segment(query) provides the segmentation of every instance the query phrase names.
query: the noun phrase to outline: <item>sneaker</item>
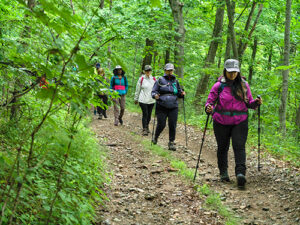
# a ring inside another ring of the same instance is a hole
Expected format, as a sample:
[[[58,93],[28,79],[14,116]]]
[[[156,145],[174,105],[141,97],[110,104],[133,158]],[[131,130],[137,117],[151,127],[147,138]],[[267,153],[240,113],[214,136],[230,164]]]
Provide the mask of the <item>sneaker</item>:
[[[145,128],[144,127],[142,134],[144,136],[148,136],[148,130]]]
[[[123,121],[120,117],[119,120],[120,125],[123,125]]]
[[[220,174],[220,178],[221,182],[230,182],[230,179],[227,171],[224,172]]]
[[[168,145],[168,149],[172,151],[176,151],[175,143],[173,142],[169,142]]]
[[[158,139],[154,137],[154,139],[152,139],[152,144],[156,145],[158,141]]]
[[[238,174],[237,177],[237,184],[239,188],[244,188],[245,186],[246,180],[245,175],[241,174]]]

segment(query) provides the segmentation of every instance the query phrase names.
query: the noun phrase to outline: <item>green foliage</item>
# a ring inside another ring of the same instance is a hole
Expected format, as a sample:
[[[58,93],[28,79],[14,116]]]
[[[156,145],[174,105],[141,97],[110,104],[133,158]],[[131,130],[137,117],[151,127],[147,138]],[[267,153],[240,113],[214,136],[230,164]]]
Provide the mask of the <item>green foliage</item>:
[[[29,224],[38,224],[42,221],[46,221],[57,187],[57,181],[64,158],[68,155],[68,159],[66,164],[63,169],[61,184],[61,189],[54,204],[51,221],[55,221],[59,224],[90,224],[95,215],[95,206],[102,203],[106,199],[105,195],[101,189],[104,183],[108,181],[103,161],[104,159],[103,149],[100,151],[97,141],[89,130],[87,122],[79,126],[72,139],[71,149],[68,152],[67,148],[70,142],[70,138],[67,125],[71,122],[66,119],[67,113],[59,113],[50,119],[56,123],[54,124],[50,123],[44,126],[35,141],[37,148],[35,154],[36,162],[36,166],[30,170],[25,179],[22,179],[22,174],[26,168],[26,150],[24,145],[21,151],[18,170],[14,172],[12,178],[17,182],[22,182],[23,186],[22,193],[20,197],[20,203],[16,209],[15,216],[17,223]],[[10,188],[15,185],[8,180],[8,172],[11,168],[16,157],[18,143],[26,140],[20,140],[21,135],[11,135],[12,132],[16,134],[17,131],[26,129],[27,123],[23,121],[13,128],[9,123],[2,123],[1,130],[1,140],[7,141],[5,144],[6,149],[1,149],[0,164],[3,169],[0,173],[2,200],[6,198]],[[11,213],[10,209],[4,213],[3,222],[6,223]],[[12,199],[8,203],[8,208],[11,209]],[[13,190],[9,194],[13,196],[17,193]],[[1,201],[0,207],[3,208],[3,201]]]

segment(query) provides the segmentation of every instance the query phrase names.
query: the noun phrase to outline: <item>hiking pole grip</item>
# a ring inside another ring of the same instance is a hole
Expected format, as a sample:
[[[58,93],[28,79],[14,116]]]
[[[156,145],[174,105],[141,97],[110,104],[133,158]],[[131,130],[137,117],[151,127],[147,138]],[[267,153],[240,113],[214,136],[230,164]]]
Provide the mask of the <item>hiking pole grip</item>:
[[[261,168],[260,161],[260,145],[261,147],[260,138],[261,131],[260,122],[260,104],[258,107],[258,170],[259,172]],[[262,97],[259,95],[256,97],[260,99]]]
[[[200,148],[200,150],[197,163],[194,176],[193,181],[194,183],[196,178],[198,168],[199,166],[200,159],[202,150],[205,137],[207,127],[209,118],[210,113],[209,115],[208,113],[207,117],[204,131],[203,132],[202,142]]]

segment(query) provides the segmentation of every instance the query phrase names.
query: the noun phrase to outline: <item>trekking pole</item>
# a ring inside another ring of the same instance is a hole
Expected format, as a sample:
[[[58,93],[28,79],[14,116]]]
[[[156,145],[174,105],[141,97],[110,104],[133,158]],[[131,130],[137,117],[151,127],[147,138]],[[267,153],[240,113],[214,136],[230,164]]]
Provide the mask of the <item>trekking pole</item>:
[[[198,168],[199,166],[200,158],[201,154],[204,141],[206,131],[209,119],[209,115],[211,114],[208,114],[207,117],[204,131],[203,132],[202,142],[201,145],[199,154],[197,163],[195,172],[193,182],[195,182],[196,177]]]
[[[260,123],[260,104],[258,107],[258,170],[259,172],[261,168],[260,161],[260,144],[261,146],[260,139],[261,130]],[[259,95],[256,97],[260,99],[262,97]]]
[[[156,102],[154,106],[155,108],[154,112],[155,110],[155,112],[153,124],[152,134],[151,145],[152,147],[152,144],[154,136],[155,120],[156,118]]]
[[[186,122],[185,107],[185,103],[184,105],[185,100],[184,99],[186,98],[183,97],[183,103],[184,117],[185,132],[186,148],[188,146],[187,137],[187,131]]]

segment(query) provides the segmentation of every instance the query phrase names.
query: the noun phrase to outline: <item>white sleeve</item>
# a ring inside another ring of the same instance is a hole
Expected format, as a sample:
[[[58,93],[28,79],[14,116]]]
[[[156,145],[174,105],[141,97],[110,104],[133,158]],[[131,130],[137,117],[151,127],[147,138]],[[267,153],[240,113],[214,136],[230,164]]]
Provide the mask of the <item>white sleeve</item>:
[[[141,89],[141,77],[140,77],[137,82],[135,94],[134,99],[136,101],[138,101]]]

